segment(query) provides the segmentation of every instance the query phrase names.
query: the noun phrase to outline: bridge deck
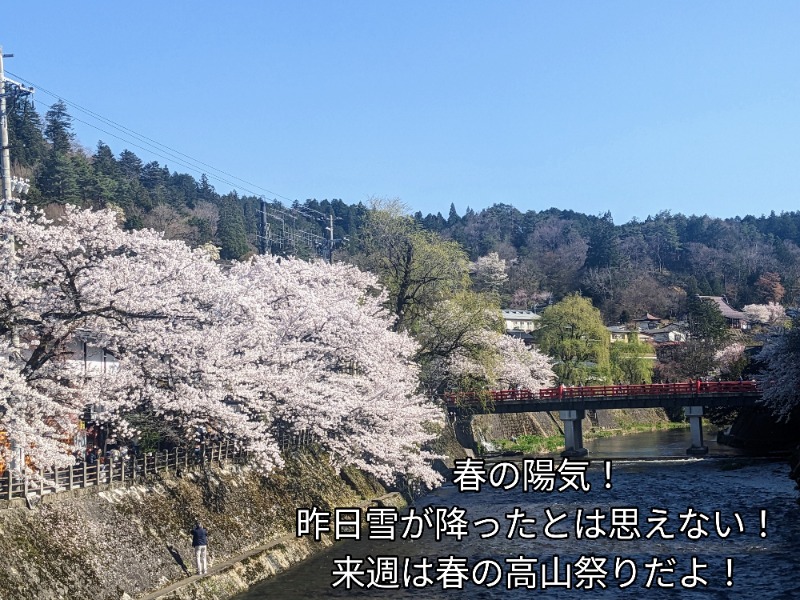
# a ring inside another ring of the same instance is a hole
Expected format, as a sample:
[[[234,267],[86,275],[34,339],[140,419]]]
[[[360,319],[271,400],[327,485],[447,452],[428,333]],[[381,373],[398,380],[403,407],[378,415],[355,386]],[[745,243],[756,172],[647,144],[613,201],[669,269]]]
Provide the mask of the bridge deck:
[[[444,399],[449,411],[473,414],[536,412],[563,410],[640,408],[666,408],[688,406],[723,407],[754,406],[762,396],[754,381],[701,382],[701,381],[687,383],[571,387],[545,388],[535,392],[528,390],[501,390],[478,393],[446,394]]]

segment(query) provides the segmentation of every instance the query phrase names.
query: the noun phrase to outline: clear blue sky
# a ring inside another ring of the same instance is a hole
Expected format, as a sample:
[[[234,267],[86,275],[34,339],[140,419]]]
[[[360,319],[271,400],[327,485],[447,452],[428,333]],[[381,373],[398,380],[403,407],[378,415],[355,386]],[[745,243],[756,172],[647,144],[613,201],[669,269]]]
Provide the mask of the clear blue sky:
[[[610,209],[617,224],[663,210],[723,217],[800,209],[800,2],[643,2],[301,1],[67,2],[51,0],[4,3],[2,46],[16,57],[6,60],[6,69],[131,129],[288,199],[339,198],[352,203],[376,196],[402,199],[414,210],[447,212],[452,201],[460,213],[502,202],[523,210],[555,207],[596,214]],[[76,122],[79,140],[92,150],[101,138],[117,153],[127,147],[146,160],[158,160],[181,172],[189,169]],[[40,107],[55,100],[40,90],[35,97]],[[96,122],[71,107],[74,117]],[[231,186],[212,180],[220,192]]]

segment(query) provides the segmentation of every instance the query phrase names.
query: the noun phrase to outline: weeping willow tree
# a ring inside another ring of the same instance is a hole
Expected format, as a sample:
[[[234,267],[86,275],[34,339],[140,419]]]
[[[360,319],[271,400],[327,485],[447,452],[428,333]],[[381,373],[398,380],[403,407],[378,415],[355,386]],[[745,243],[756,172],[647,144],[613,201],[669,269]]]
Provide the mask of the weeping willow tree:
[[[639,340],[637,332],[630,333],[627,340],[612,343],[610,350],[611,369],[612,377],[615,382],[632,384],[651,383],[654,368],[655,356],[653,348],[648,344]]]
[[[612,379],[610,359],[610,335],[603,322],[600,311],[594,307],[589,299],[577,294],[572,294],[548,308],[542,313],[541,326],[537,333],[538,348],[553,358],[555,362],[553,368],[559,382],[565,385],[588,385],[609,383]]]

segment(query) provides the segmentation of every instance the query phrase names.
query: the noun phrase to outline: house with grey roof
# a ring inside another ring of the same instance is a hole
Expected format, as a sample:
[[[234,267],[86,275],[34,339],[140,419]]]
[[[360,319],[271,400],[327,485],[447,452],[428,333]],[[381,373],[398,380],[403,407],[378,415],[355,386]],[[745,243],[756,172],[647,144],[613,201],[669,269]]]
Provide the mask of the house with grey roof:
[[[506,332],[510,334],[514,332],[523,332],[528,333],[534,331],[537,327],[541,316],[529,310],[511,309],[502,309],[502,315],[505,322]]]
[[[730,328],[735,329],[747,329],[749,326],[749,320],[747,315],[743,312],[734,309],[729,305],[724,297],[720,296],[704,296],[698,295],[698,298],[711,300],[717,305]]]

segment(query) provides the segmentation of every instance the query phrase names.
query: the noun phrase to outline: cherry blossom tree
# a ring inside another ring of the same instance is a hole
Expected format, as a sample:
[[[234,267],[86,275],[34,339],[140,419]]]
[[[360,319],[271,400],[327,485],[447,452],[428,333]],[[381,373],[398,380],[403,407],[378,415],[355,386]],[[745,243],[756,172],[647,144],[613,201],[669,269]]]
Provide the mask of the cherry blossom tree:
[[[70,436],[85,405],[102,402],[103,417],[125,434],[127,417],[147,410],[189,435],[199,426],[208,427],[246,447],[265,472],[282,463],[275,436],[284,431],[309,430],[338,464],[354,464],[388,481],[402,472],[431,484],[437,478],[423,449],[434,435],[430,425],[440,419],[440,411],[418,394],[418,370],[412,360],[418,348],[406,334],[391,332],[393,317],[386,311],[376,278],[347,266],[263,258],[221,270],[203,249],[194,250],[151,231],[122,232],[111,212],[91,212],[68,208],[58,224],[26,211],[0,217],[0,235],[16,241],[15,248],[6,243],[2,251],[0,326],[7,360],[3,361],[0,424],[12,438],[21,442],[34,465],[67,464]],[[84,331],[116,356],[118,368],[101,375],[84,373],[69,360],[69,342]]]
[[[550,387],[555,379],[551,359],[534,348],[529,348],[520,340],[492,331],[483,331],[476,334],[475,346],[470,354],[464,351],[456,352],[442,364],[450,379],[456,382],[470,381],[480,387],[502,389],[520,388],[535,391],[543,387]]]
[[[763,403],[770,408],[777,417],[787,421],[800,403],[800,318],[794,318],[793,327],[785,332],[774,336],[765,344],[758,356],[758,360],[765,365],[758,378],[763,397]]]
[[[740,342],[734,342],[717,351],[713,357],[721,373],[729,377],[738,377],[747,363],[747,358],[744,352],[746,347]]]
[[[753,304],[744,306],[744,311],[750,320],[759,323],[771,325],[778,325],[786,322],[786,312],[783,306],[774,302],[769,302],[766,304]]]
[[[476,289],[482,291],[499,292],[505,282],[508,278],[507,272],[506,261],[500,258],[497,252],[492,252],[487,255],[478,258],[476,262],[470,264],[470,270],[474,283]]]
[[[441,390],[445,388],[465,390],[472,389],[521,387],[525,389],[536,390],[551,384],[554,377],[551,360],[534,348],[527,348],[523,342],[502,333],[503,321],[499,311],[487,297],[469,291],[441,303],[427,315],[418,332],[421,348],[418,358],[423,366],[423,380],[431,390]]]

